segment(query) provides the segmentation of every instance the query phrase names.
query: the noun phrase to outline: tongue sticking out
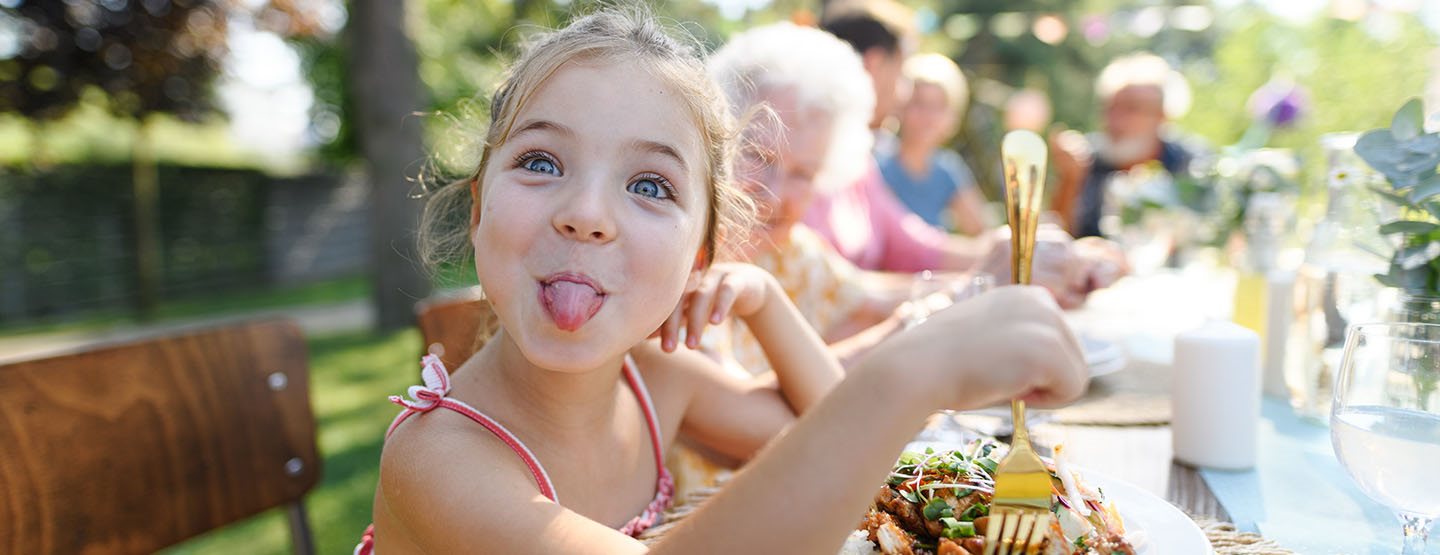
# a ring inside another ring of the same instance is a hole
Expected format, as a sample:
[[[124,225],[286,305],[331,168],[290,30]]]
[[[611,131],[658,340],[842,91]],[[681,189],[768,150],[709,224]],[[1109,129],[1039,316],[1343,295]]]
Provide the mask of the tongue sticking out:
[[[594,289],[588,285],[569,281],[555,281],[542,286],[542,305],[548,314],[560,329],[567,331],[575,331],[585,324],[600,308],[603,302],[602,296]]]

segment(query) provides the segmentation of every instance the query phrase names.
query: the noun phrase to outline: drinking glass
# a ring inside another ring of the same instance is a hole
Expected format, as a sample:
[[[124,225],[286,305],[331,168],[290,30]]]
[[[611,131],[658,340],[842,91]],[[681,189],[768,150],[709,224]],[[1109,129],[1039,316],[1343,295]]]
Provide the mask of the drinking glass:
[[[1404,531],[1403,555],[1422,555],[1425,551],[1426,538],[1434,519],[1440,516],[1440,481],[1434,477],[1440,456],[1440,401],[1435,392],[1440,373],[1440,324],[1378,323],[1351,326],[1347,335],[1333,394],[1331,421],[1332,445],[1341,464],[1366,495],[1397,513]]]
[[[907,328],[915,326],[927,319],[929,315],[953,304],[988,291],[994,287],[995,278],[991,273],[975,272],[963,277],[926,270],[913,275],[911,286],[910,297],[903,324]]]

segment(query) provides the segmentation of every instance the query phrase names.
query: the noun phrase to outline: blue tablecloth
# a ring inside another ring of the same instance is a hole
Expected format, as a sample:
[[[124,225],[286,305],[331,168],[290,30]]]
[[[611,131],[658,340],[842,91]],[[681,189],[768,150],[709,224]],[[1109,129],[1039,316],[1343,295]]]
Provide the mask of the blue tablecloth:
[[[1257,532],[1298,553],[1319,555],[1340,554],[1392,554],[1400,552],[1401,528],[1398,520],[1391,511],[1368,498],[1349,477],[1333,453],[1328,427],[1301,419],[1282,401],[1267,398],[1263,403],[1259,437],[1260,443],[1258,462],[1255,470],[1242,472],[1202,470],[1202,475],[1220,502],[1241,530]],[[1432,534],[1427,554],[1440,555],[1440,538]]]

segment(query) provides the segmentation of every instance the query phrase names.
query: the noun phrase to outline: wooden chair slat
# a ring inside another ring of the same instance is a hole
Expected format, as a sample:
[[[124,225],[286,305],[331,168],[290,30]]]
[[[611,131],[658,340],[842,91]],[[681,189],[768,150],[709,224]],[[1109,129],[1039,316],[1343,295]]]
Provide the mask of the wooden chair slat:
[[[426,352],[439,355],[448,370],[453,372],[482,346],[486,338],[482,332],[494,328],[494,313],[477,288],[471,288],[455,294],[423,301],[416,305],[417,323],[422,333],[426,347]]]
[[[0,497],[0,553],[148,553],[262,511],[299,501],[317,483],[320,467],[314,418],[309,401],[307,350],[300,329],[287,321],[267,321],[240,324],[0,366]]]

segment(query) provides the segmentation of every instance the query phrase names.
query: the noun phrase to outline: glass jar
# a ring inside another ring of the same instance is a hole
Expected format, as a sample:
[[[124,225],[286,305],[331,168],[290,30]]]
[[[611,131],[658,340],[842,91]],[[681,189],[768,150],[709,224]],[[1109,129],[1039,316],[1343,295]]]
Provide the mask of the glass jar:
[[[1302,417],[1321,424],[1328,421],[1332,382],[1341,359],[1346,327],[1350,324],[1382,319],[1388,304],[1380,300],[1383,288],[1373,276],[1386,271],[1389,261],[1374,253],[1388,251],[1391,247],[1378,232],[1384,206],[1369,187],[1381,180],[1353,151],[1356,134],[1328,134],[1321,139],[1327,162],[1326,188],[1328,195],[1326,215],[1315,226],[1306,249],[1304,262],[1297,273],[1293,291],[1293,315],[1287,336],[1284,376],[1294,409]]]

